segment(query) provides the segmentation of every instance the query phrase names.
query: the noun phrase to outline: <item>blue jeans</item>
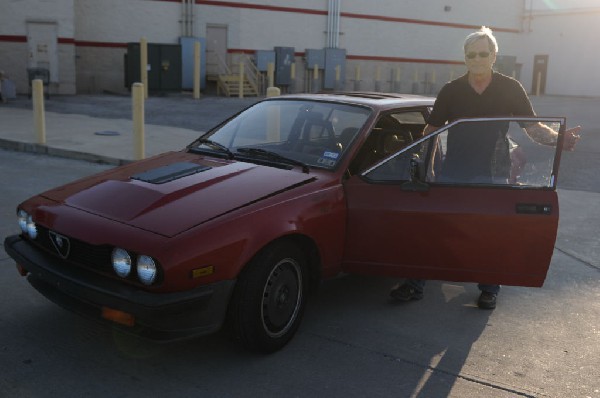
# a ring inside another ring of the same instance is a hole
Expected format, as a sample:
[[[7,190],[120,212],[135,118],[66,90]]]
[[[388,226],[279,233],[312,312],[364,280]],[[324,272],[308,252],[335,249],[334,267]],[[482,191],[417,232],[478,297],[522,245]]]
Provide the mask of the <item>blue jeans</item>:
[[[407,279],[405,282],[418,291],[423,292],[426,280],[418,279]],[[498,294],[500,289],[500,285],[478,284],[478,288],[483,292],[486,292],[494,294]]]

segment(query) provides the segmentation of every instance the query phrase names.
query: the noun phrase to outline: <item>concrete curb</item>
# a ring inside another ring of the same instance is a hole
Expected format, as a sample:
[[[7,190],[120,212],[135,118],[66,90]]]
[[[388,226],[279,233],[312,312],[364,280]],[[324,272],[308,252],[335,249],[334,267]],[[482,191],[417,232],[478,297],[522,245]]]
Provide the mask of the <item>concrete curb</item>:
[[[10,150],[16,152],[21,152],[37,154],[43,154],[51,156],[85,161],[93,163],[105,164],[119,166],[133,162],[130,160],[116,158],[102,155],[52,147],[35,143],[27,143],[0,138],[0,149]]]

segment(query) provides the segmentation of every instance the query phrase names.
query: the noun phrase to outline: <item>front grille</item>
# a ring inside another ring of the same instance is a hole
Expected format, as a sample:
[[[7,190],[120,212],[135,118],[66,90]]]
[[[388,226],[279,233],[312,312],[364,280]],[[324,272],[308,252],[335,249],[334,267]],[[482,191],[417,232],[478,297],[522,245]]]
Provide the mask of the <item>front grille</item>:
[[[138,280],[135,266],[132,267],[132,271],[127,278],[119,278],[115,273],[112,266],[112,254],[113,246],[109,245],[94,245],[66,236],[69,240],[70,244],[70,252],[66,258],[62,257],[55,247],[51,239],[49,229],[37,224],[38,234],[36,240],[31,240],[25,235],[22,236],[50,255],[61,260],[62,264],[71,266],[75,266],[119,280],[135,285],[144,289],[149,289]],[[161,267],[157,264],[158,272],[153,286],[161,284],[164,276]],[[135,258],[136,254],[129,251],[130,257]]]
[[[70,251],[68,256],[63,261],[99,272],[106,273],[112,273],[112,247],[108,245],[97,246],[86,243],[79,240],[68,237],[70,242]],[[38,225],[38,237],[32,242],[55,257],[62,258],[52,243],[48,229]]]

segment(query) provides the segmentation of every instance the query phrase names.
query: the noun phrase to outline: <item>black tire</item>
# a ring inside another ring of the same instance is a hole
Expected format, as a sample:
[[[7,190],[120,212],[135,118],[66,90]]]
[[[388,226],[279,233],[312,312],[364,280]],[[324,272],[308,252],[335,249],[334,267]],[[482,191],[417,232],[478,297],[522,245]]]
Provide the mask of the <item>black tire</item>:
[[[235,338],[246,348],[255,351],[269,353],[279,350],[289,342],[299,327],[305,306],[308,284],[306,257],[298,247],[290,242],[278,242],[266,248],[253,259],[244,269],[239,276],[231,301],[229,309],[229,323]]]

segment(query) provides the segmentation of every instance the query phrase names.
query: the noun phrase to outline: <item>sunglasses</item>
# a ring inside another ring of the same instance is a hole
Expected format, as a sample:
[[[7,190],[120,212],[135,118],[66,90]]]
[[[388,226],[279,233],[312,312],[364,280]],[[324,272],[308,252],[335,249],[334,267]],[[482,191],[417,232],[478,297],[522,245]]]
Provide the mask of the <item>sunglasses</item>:
[[[468,59],[474,59],[477,55],[481,58],[485,58],[489,57],[490,53],[491,52],[469,52],[465,54]]]

